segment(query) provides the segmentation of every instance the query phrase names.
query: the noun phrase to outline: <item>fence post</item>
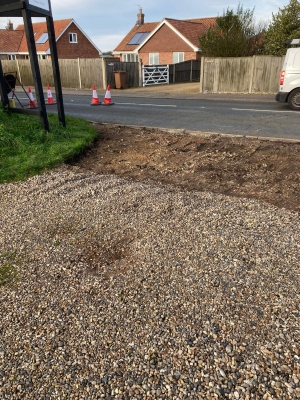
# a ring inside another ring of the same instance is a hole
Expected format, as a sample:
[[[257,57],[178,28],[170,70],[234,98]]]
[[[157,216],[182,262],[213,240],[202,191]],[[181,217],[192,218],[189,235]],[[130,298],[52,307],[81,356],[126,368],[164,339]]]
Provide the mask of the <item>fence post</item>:
[[[19,78],[20,83],[22,84],[22,80],[20,72],[19,63],[17,58],[16,60],[17,66],[17,70]]]
[[[248,90],[250,95],[252,93],[253,79],[254,72],[255,58],[256,57],[255,54],[252,58],[252,61],[250,71],[249,84],[249,88]]]
[[[190,82],[192,82],[193,68],[193,60],[191,60],[191,64],[190,77]]]
[[[105,60],[106,59],[102,57],[102,74],[103,88],[101,89],[106,90],[107,86],[106,86],[108,82],[107,81],[107,64]]]
[[[202,93],[203,93],[204,77],[204,69],[205,57],[201,57],[200,60],[200,88],[199,92]]]
[[[142,87],[143,85],[143,64],[142,59],[139,59],[138,68],[138,83],[139,87]]]
[[[81,77],[80,62],[80,58],[78,58],[78,71],[79,83],[79,87],[81,90],[82,86]]]

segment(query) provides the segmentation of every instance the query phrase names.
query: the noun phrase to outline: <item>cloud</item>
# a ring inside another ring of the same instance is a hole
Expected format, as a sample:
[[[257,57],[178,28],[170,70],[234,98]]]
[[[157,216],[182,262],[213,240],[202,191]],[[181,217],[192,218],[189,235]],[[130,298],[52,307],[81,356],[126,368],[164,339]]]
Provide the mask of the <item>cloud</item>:
[[[94,36],[90,36],[90,38],[97,46],[102,52],[111,51],[119,44],[124,37],[126,35],[92,35]]]

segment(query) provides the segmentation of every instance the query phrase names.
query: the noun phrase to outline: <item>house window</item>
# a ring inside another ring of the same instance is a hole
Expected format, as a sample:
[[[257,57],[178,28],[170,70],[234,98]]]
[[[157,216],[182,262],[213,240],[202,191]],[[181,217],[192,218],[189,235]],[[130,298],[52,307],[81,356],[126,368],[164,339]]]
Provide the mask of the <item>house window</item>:
[[[16,60],[16,55],[14,54],[10,55],[8,55],[8,60]]]
[[[40,59],[47,59],[47,55],[43,54],[39,54],[38,57]]]
[[[149,53],[149,65],[159,65],[159,53]]]
[[[184,52],[173,52],[173,64],[183,62],[184,60]]]
[[[127,62],[138,62],[138,55],[134,53],[125,53],[123,54],[122,55],[122,61]]]
[[[69,33],[69,42],[72,43],[77,43],[77,34],[75,33]]]

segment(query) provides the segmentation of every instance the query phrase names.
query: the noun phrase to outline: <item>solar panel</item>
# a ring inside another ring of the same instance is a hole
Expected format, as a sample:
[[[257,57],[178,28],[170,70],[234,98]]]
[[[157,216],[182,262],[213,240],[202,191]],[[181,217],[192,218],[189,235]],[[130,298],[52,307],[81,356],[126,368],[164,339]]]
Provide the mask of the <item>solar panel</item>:
[[[128,43],[128,45],[136,45],[141,44],[146,37],[151,33],[149,32],[143,32],[139,33],[136,33],[131,39]]]
[[[43,44],[47,42],[48,40],[48,33],[46,32],[45,34],[44,32],[36,42],[36,44]]]

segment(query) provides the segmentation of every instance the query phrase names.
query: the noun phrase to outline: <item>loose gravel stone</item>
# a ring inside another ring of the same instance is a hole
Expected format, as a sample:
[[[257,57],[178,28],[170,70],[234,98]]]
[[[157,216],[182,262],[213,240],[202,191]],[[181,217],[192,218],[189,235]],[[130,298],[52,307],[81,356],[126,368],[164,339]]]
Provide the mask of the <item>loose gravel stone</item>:
[[[0,267],[9,271],[9,279],[0,288],[0,399],[144,399],[299,399],[300,395],[299,296],[299,271],[300,241],[299,214],[252,200],[208,193],[183,191],[173,187],[132,182],[112,176],[79,173],[75,168],[62,167],[54,171],[29,179],[25,182],[0,185],[1,208]]]

